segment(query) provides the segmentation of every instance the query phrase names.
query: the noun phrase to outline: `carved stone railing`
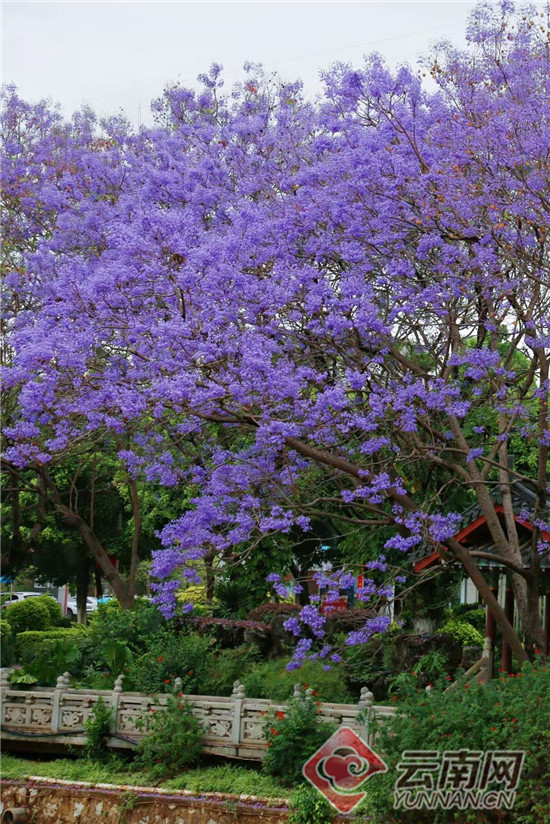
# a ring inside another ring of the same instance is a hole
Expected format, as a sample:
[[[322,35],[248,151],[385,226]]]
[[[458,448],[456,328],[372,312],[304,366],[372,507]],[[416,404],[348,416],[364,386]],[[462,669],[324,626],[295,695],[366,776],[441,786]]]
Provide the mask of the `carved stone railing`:
[[[7,741],[39,742],[42,746],[49,743],[83,745],[86,741],[84,725],[100,696],[113,709],[108,745],[114,748],[133,748],[146,733],[151,709],[166,705],[167,695],[148,696],[122,690],[123,676],[118,676],[113,691],[69,688],[69,673],[59,677],[55,688],[16,689],[9,683],[9,670],[2,670],[0,674],[1,710],[1,739]],[[262,699],[246,698],[243,684],[236,680],[231,697],[192,695],[185,696],[204,729],[203,743],[205,752],[244,759],[262,759],[266,749],[266,743],[263,733],[266,713],[270,710],[285,710],[285,705]],[[374,706],[372,693],[364,686],[358,704],[319,703],[319,720],[327,720],[354,729],[367,741],[371,740],[370,720],[393,714],[394,708],[383,706]],[[294,691],[295,696],[304,694],[298,684]],[[313,699],[312,690],[306,690],[307,694]]]

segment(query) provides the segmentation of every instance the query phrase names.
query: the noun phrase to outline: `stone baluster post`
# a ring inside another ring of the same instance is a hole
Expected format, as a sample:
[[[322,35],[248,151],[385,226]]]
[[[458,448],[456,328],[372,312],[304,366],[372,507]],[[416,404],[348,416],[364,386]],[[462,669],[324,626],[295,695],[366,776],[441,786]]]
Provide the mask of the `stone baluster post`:
[[[243,684],[238,680],[236,680],[233,685],[233,690],[231,698],[233,705],[232,739],[232,742],[237,749],[240,743],[240,733],[242,712],[242,708],[245,697],[245,689]]]
[[[118,676],[115,682],[111,699],[112,714],[109,729],[112,736],[118,733],[118,712],[121,694],[123,689],[122,685],[125,676],[121,672]]]
[[[372,693],[366,685],[360,692],[360,698],[358,705],[360,711],[362,715],[361,734],[366,743],[370,743],[370,723],[372,718],[374,697]]]
[[[297,683],[294,687],[293,694],[293,696],[296,700],[296,698],[300,698],[301,694],[301,684]]]
[[[5,702],[5,698],[6,694],[10,687],[10,682],[9,677],[11,672],[11,668],[2,668],[0,671],[0,697],[1,715],[2,723],[4,722]]]
[[[61,704],[63,692],[67,689],[68,684],[65,677],[68,673],[65,673],[57,678],[56,686],[53,693],[52,704],[51,729],[52,733],[58,732],[61,720]]]

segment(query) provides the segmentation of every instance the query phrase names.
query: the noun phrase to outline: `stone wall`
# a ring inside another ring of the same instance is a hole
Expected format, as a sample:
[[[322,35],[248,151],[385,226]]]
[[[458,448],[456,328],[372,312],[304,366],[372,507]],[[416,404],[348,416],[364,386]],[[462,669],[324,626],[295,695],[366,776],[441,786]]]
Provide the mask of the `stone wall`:
[[[3,815],[8,809],[23,808],[28,811],[28,824],[35,822],[42,824],[236,824],[242,822],[248,824],[283,824],[288,818],[285,799],[267,802],[251,797],[227,796],[220,794],[205,794],[198,796],[186,791],[171,791],[129,786],[99,785],[36,778],[23,781],[7,780],[3,782],[0,809]]]

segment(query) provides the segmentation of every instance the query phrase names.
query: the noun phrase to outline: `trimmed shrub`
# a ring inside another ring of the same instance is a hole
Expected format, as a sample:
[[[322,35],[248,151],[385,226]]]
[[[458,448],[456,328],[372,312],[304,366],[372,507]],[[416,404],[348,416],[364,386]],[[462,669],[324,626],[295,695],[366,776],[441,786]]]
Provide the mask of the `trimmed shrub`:
[[[446,620],[451,620],[456,619],[467,622],[483,633],[485,628],[486,616],[485,609],[476,604],[457,604],[448,609],[445,614]]]
[[[328,738],[337,729],[336,725],[319,721],[319,710],[316,702],[305,696],[289,701],[286,710],[269,714],[264,728],[268,749],[262,764],[262,771],[267,774],[279,777],[283,784],[290,785],[303,782],[302,767],[307,760]]]
[[[246,635],[254,635],[259,634],[270,636],[270,626],[256,622],[245,620],[227,619],[210,616],[199,616],[197,617],[187,617],[176,623],[182,632],[194,632],[213,636],[222,647],[231,648],[242,645],[248,639]]]
[[[61,627],[40,631],[35,630],[23,632],[18,635],[16,641],[16,649],[18,657],[22,662],[32,659],[39,656],[43,657],[47,656],[47,652],[54,642],[67,640],[77,644],[85,638],[88,630],[83,625],[75,624],[70,628]]]
[[[22,663],[28,663],[39,658],[47,658],[50,651],[61,641],[67,641],[76,646],[80,643],[85,636],[85,627],[82,627],[82,631],[69,628],[58,628],[42,631],[28,631],[19,634],[16,639],[16,650],[18,660]]]
[[[292,698],[294,687],[297,683],[311,687],[323,700],[338,703],[346,703],[353,701],[346,687],[344,675],[341,669],[335,668],[326,672],[319,661],[308,661],[298,670],[290,671],[286,669],[289,657],[285,657],[254,665],[248,674],[241,678],[244,684],[247,696],[253,698],[267,698],[277,701],[285,701]]]
[[[466,620],[460,620],[457,618],[448,620],[439,630],[437,634],[448,634],[461,643],[462,646],[479,646],[483,647],[484,643],[484,637],[482,633]]]
[[[10,667],[15,661],[15,640],[11,626],[6,620],[0,620],[0,665],[3,667]]]
[[[295,604],[281,603],[276,603],[268,602],[257,607],[250,611],[247,617],[248,621],[254,621],[267,624],[272,622],[273,619],[282,617],[285,619],[294,616],[300,611],[301,607]]]
[[[59,603],[55,599],[54,597],[48,594],[45,594],[28,600],[32,600],[44,604],[47,608],[50,620],[50,626],[55,627],[60,625],[63,621],[63,617]]]
[[[17,634],[28,631],[37,631],[50,629],[51,625],[50,609],[44,602],[43,597],[31,597],[11,604],[5,608],[5,618],[11,626],[14,633]]]
[[[19,662],[23,665],[25,672],[36,677],[39,684],[45,686],[55,685],[57,677],[67,670],[74,672],[80,669],[81,654],[79,645],[86,636],[86,628],[76,624],[81,628],[58,628],[42,632],[30,631],[18,634],[16,641],[16,649]]]

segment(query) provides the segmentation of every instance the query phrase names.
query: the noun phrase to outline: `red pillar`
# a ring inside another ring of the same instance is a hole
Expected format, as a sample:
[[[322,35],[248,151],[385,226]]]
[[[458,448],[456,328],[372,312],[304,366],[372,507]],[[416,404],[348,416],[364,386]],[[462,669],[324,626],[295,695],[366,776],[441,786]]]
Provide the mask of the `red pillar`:
[[[488,654],[489,660],[486,677],[489,680],[492,676],[496,631],[496,622],[494,616],[490,611],[487,605],[485,605],[486,618],[485,631],[485,642],[484,653]],[[495,573],[491,582],[491,592],[498,601],[499,577],[499,573]]]
[[[504,612],[509,622],[513,625],[514,615],[514,596],[510,581],[507,579],[504,608]],[[510,672],[512,660],[511,649],[509,645],[503,640],[502,648],[501,667],[503,671]]]

